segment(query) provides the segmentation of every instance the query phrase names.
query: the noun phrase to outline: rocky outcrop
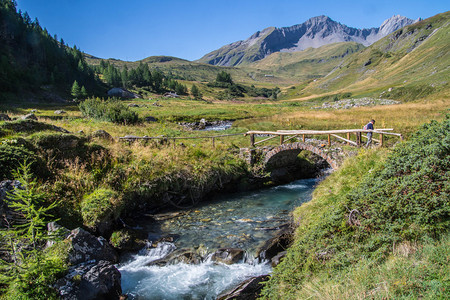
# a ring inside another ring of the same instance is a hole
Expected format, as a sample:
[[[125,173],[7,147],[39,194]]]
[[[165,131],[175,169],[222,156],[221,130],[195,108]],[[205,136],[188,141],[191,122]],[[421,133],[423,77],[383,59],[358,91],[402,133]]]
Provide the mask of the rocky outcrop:
[[[82,300],[99,299],[119,299],[122,292],[120,279],[121,279],[120,273],[114,265],[118,260],[118,255],[103,237],[96,237],[84,230],[80,228],[75,229],[70,232],[54,223],[48,225],[49,231],[60,231],[65,238],[64,243],[69,243],[68,260],[71,266],[67,275],[60,279],[54,284],[54,288],[59,292],[61,299],[67,300],[84,299]]]
[[[91,135],[92,138],[97,138],[112,141],[114,141],[114,139],[109,133],[104,130],[95,130]]]
[[[362,98],[354,99],[345,99],[337,101],[331,102],[327,102],[323,103],[321,107],[311,107],[314,109],[350,109],[356,107],[370,106],[381,105],[392,105],[399,104],[402,102],[388,99],[380,99],[365,97]]]
[[[63,278],[57,281],[54,286],[59,292],[61,300],[77,300],[81,299],[85,300],[98,299],[110,300],[119,299],[122,293],[121,286],[121,274],[115,266],[108,261],[100,261],[98,262],[93,261],[82,263],[69,269],[69,273]]]
[[[293,237],[293,228],[287,224],[282,226],[278,234],[273,238],[265,242],[263,246],[260,247],[257,251],[257,257],[261,260],[271,260],[276,257],[275,261],[281,259],[281,253],[285,251],[289,246],[292,241]]]
[[[156,260],[151,262],[146,265],[149,266],[160,266],[171,265],[179,263],[192,264],[200,264],[203,260],[203,258],[195,251],[191,249],[178,249],[161,259]]]
[[[134,93],[122,88],[111,88],[107,93],[109,97],[113,97],[128,98],[141,98],[140,95]]]
[[[94,260],[98,261],[103,260],[109,261],[114,263],[118,261],[118,255],[110,245],[106,239],[102,237],[96,237],[88,232],[81,228],[77,228],[72,230],[70,234],[67,238],[71,245],[68,258],[70,263],[74,265],[88,261]]]
[[[261,284],[262,282],[267,281],[270,277],[267,275],[262,275],[257,277],[253,277],[241,283],[236,287],[231,290],[226,291],[220,294],[217,298],[217,300],[252,300],[258,298],[263,286]]]
[[[244,250],[235,248],[222,248],[220,249],[219,249],[212,255],[211,260],[213,261],[222,263],[227,264],[232,264],[236,263],[240,261],[244,258]]]

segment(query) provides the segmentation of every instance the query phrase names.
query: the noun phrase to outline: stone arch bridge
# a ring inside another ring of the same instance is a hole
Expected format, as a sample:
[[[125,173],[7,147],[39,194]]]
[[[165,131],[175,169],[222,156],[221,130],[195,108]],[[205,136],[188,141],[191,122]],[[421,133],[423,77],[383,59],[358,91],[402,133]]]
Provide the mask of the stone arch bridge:
[[[300,152],[305,151],[311,152],[325,160],[329,164],[331,168],[336,169],[338,168],[345,157],[355,154],[357,152],[347,152],[338,147],[326,147],[318,141],[315,143],[309,143],[297,142],[275,146],[269,146],[258,148],[241,148],[240,153],[241,157],[247,161],[251,165],[262,163],[265,169],[270,170],[280,168],[294,164]]]
[[[254,131],[246,132],[250,137],[252,148],[241,148],[240,153],[241,157],[251,165],[259,163],[263,165],[266,170],[275,169],[293,165],[301,151],[308,151],[322,158],[329,164],[331,168],[336,169],[341,165],[345,158],[357,154],[356,148],[352,147],[343,147],[347,145],[358,147],[364,144],[362,141],[363,133],[370,132],[379,134],[379,139],[373,138],[373,142],[379,146],[383,146],[384,135],[390,135],[397,136],[403,139],[401,134],[386,132],[393,129],[365,130],[354,129],[350,130],[318,131],[297,130],[299,131],[280,131],[274,132]],[[280,137],[280,144],[275,146],[255,147],[256,145],[277,137]],[[306,139],[305,135],[316,136],[323,134],[328,135],[328,140],[320,140],[310,138]],[[255,140],[256,135],[269,137],[257,142]],[[300,142],[284,143],[295,138],[295,140],[303,140]],[[356,141],[351,139],[351,134],[356,135]],[[347,134],[346,139],[338,134]],[[332,136],[339,141],[332,141]]]

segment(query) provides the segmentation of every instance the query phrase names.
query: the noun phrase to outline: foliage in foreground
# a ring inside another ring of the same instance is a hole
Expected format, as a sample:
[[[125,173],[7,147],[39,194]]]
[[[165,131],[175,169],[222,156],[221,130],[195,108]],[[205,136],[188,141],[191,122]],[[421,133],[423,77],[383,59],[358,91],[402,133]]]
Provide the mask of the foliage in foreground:
[[[39,190],[37,181],[33,177],[30,171],[30,164],[24,163],[14,174],[15,179],[21,183],[21,187],[8,194],[7,206],[14,211],[15,218],[6,219],[6,226],[1,228],[0,232],[2,249],[4,252],[0,261],[0,281],[3,294],[1,298],[12,299],[56,299],[56,293],[50,286],[66,269],[65,258],[63,252],[55,251],[55,247],[51,247],[45,251],[42,250],[47,240],[52,236],[47,235],[46,225],[51,217],[50,211],[54,209],[58,203],[54,202],[48,206],[44,206],[46,195]]]
[[[100,120],[109,121],[114,123],[125,124],[133,124],[138,122],[138,117],[137,113],[133,112],[129,108],[119,101],[113,100],[102,100],[98,98],[89,98],[79,104],[79,108],[83,115],[89,117]]]
[[[375,267],[382,270],[388,266],[392,254],[402,245],[415,244],[417,248],[445,236],[450,224],[449,182],[450,170],[450,139],[448,135],[450,128],[450,117],[439,123],[434,121],[422,127],[410,141],[401,144],[383,160],[386,153],[378,151],[361,153],[358,157],[351,159],[337,172],[328,178],[316,191],[312,201],[296,210],[296,219],[299,223],[294,244],[289,250],[285,259],[274,271],[273,276],[262,292],[265,298],[295,298],[305,295],[305,289],[314,285],[314,281],[324,276],[343,278],[345,273],[350,273],[357,277],[359,273],[351,271],[357,268]],[[440,297],[449,293],[449,283],[442,274],[434,278],[424,274],[424,284],[413,287],[395,285],[387,286],[387,296],[394,297],[410,294],[419,295],[427,291],[427,284],[434,280],[439,281],[436,292]],[[364,287],[367,291],[374,289],[373,282]],[[324,298],[340,298],[335,294],[320,296]],[[372,297],[381,297],[386,295],[379,295],[374,291]],[[356,281],[361,278],[351,278]]]

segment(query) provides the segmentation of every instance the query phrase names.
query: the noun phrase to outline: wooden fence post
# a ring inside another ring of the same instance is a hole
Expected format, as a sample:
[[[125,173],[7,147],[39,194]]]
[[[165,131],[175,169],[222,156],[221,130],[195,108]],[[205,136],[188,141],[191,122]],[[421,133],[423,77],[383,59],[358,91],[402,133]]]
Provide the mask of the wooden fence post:
[[[280,135],[280,145],[282,145],[284,140],[284,136],[282,135]]]
[[[356,141],[357,147],[360,147],[361,145],[361,132],[357,132],[355,133],[356,135]]]
[[[380,146],[383,147],[383,135],[384,134],[380,133]]]
[[[305,134],[302,135],[303,143],[305,142]]]
[[[250,134],[250,138],[251,146],[254,147],[255,145],[255,138],[254,134]]]
[[[350,140],[350,132],[347,132],[347,140]],[[347,142],[348,145],[351,145],[349,144],[351,143]]]
[[[328,145],[330,148],[331,144],[331,136],[332,135],[328,134]]]
[[[212,141],[212,147],[215,148],[215,139],[213,136]]]

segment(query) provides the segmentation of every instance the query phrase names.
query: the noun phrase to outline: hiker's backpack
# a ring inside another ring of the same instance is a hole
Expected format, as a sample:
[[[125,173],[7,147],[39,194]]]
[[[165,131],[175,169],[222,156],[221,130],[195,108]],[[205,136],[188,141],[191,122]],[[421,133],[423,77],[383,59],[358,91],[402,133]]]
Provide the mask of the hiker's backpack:
[[[363,126],[363,130],[367,130],[367,124]]]

